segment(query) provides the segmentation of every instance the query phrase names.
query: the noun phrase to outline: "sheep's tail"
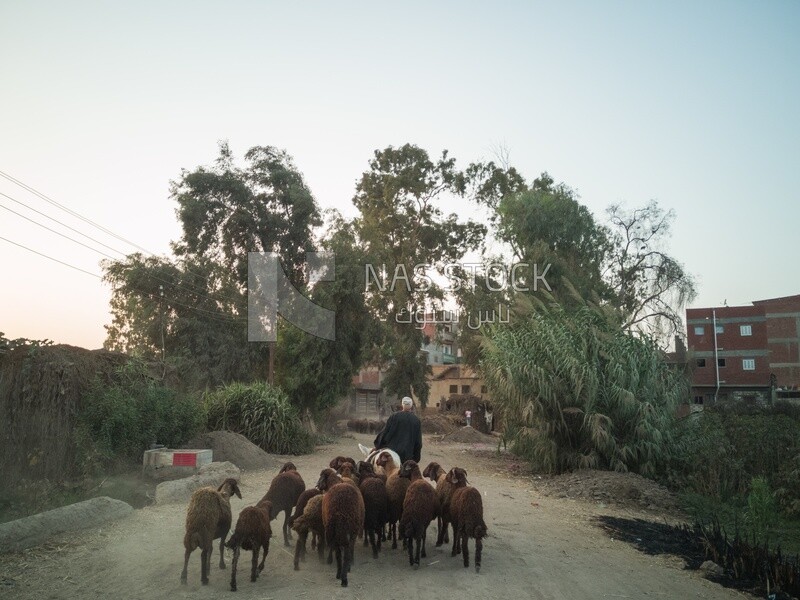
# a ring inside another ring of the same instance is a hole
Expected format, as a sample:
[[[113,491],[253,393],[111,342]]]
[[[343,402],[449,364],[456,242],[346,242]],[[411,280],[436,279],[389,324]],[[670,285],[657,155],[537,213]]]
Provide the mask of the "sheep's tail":
[[[487,533],[487,528],[484,522],[479,524],[474,527],[474,539],[480,539],[486,537]]]
[[[225,546],[231,549],[234,549],[241,546],[242,542],[242,533],[239,531],[234,531],[234,532],[226,543]]]
[[[187,550],[192,551],[202,545],[202,539],[199,531],[195,530],[185,536],[184,543]]]

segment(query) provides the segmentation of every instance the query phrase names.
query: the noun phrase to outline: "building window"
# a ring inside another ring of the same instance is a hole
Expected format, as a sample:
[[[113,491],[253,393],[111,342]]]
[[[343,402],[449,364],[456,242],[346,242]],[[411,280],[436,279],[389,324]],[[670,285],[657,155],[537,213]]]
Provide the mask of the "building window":
[[[725,367],[726,365],[726,359],[724,358],[719,358],[717,359],[718,367]]]
[[[481,394],[486,394],[488,390],[486,385],[482,385],[481,388]]]
[[[755,359],[743,359],[742,362],[742,369],[746,371],[754,371],[755,369]]]
[[[449,388],[449,392],[450,394],[454,394],[458,393],[458,386],[456,385],[450,385]]]
[[[464,394],[469,394],[470,392],[470,386],[468,385],[462,385],[461,388],[461,393]]]
[[[717,334],[721,334],[724,333],[724,326],[722,325],[716,325],[716,332]]]
[[[702,326],[695,326],[694,329],[694,334],[697,335],[701,336],[704,335],[704,327]]]
[[[448,355],[452,355],[452,346],[450,345],[445,345],[444,348],[444,354]]]
[[[752,326],[750,325],[741,325],[740,328],[740,335],[743,336],[751,336],[752,334]]]
[[[697,367],[702,368],[704,368],[706,365],[706,360],[705,358],[701,358],[696,360]]]
[[[694,399],[694,404],[698,405],[702,405],[703,403],[703,396],[701,395],[699,396],[695,396]]]

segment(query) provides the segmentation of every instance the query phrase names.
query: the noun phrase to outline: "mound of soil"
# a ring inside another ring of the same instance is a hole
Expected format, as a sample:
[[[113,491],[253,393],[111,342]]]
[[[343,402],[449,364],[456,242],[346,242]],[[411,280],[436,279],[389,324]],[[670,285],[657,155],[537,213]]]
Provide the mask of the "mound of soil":
[[[463,419],[459,416],[440,412],[433,412],[429,414],[425,413],[420,415],[420,419],[423,433],[430,434],[444,435],[449,434],[461,428]]]
[[[460,428],[444,437],[444,441],[453,443],[475,443],[496,444],[497,440],[493,436],[481,433],[470,426],[466,426]]]
[[[591,470],[580,470],[541,480],[540,489],[544,495],[562,498],[578,498],[596,502],[642,508],[664,512],[676,511],[677,501],[675,495],[663,486],[638,474]]]
[[[242,435],[228,431],[213,431],[196,436],[182,447],[188,449],[212,449],[214,462],[231,462],[242,470],[249,471],[274,468],[283,464],[281,460],[275,456],[268,453]]]

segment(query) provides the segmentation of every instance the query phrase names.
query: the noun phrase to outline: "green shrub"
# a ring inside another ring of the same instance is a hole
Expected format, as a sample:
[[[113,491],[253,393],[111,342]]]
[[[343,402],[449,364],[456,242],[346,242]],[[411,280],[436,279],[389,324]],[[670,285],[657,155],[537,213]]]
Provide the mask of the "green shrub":
[[[311,452],[314,447],[313,437],[303,428],[298,412],[290,403],[285,393],[279,388],[263,383],[248,384],[234,383],[206,395],[206,403],[208,419],[208,428],[212,430],[227,430],[242,434],[267,452],[281,454],[301,454]]]
[[[172,390],[148,376],[145,364],[134,360],[118,370],[113,384],[96,379],[85,398],[77,419],[76,438],[80,458],[85,473],[120,462],[140,461],[143,453],[154,441],[172,448],[186,441],[201,428],[205,420],[201,403],[192,397]]]
[[[496,407],[515,435],[512,439],[514,450],[529,459],[536,468],[551,472],[558,472],[579,468],[597,468],[653,475],[665,461],[677,402],[688,394],[686,376],[667,367],[660,350],[651,339],[623,331],[610,312],[588,305],[570,312],[559,305],[538,305],[532,310],[515,313],[511,323],[490,328],[483,339],[480,365]]]
[[[756,477],[751,480],[750,490],[747,501],[748,505],[747,519],[750,529],[756,540],[762,542],[766,540],[769,531],[776,521],[777,514],[774,496],[765,477]]]

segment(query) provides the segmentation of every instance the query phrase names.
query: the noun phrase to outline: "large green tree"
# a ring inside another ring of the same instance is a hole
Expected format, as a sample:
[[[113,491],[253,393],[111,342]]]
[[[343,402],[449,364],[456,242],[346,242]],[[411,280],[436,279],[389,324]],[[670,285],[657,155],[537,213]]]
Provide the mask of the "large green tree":
[[[401,323],[404,314],[413,314],[418,310],[430,310],[444,299],[444,290],[433,281],[422,278],[425,268],[415,269],[418,265],[430,265],[431,269],[443,271],[445,265],[458,260],[468,251],[479,247],[487,231],[482,224],[470,221],[461,221],[455,213],[445,214],[438,206],[445,193],[465,199],[468,184],[465,175],[456,168],[455,161],[446,151],[437,159],[432,159],[424,149],[407,144],[377,151],[359,180],[353,202],[360,213],[355,221],[355,230],[369,263],[379,277],[386,269],[382,288],[370,279],[369,305],[375,314],[386,317],[387,333],[382,355],[388,364],[385,386],[389,392],[401,395],[415,393],[423,405],[427,404],[428,390],[425,360],[419,351],[423,341],[422,332],[412,323]]]

